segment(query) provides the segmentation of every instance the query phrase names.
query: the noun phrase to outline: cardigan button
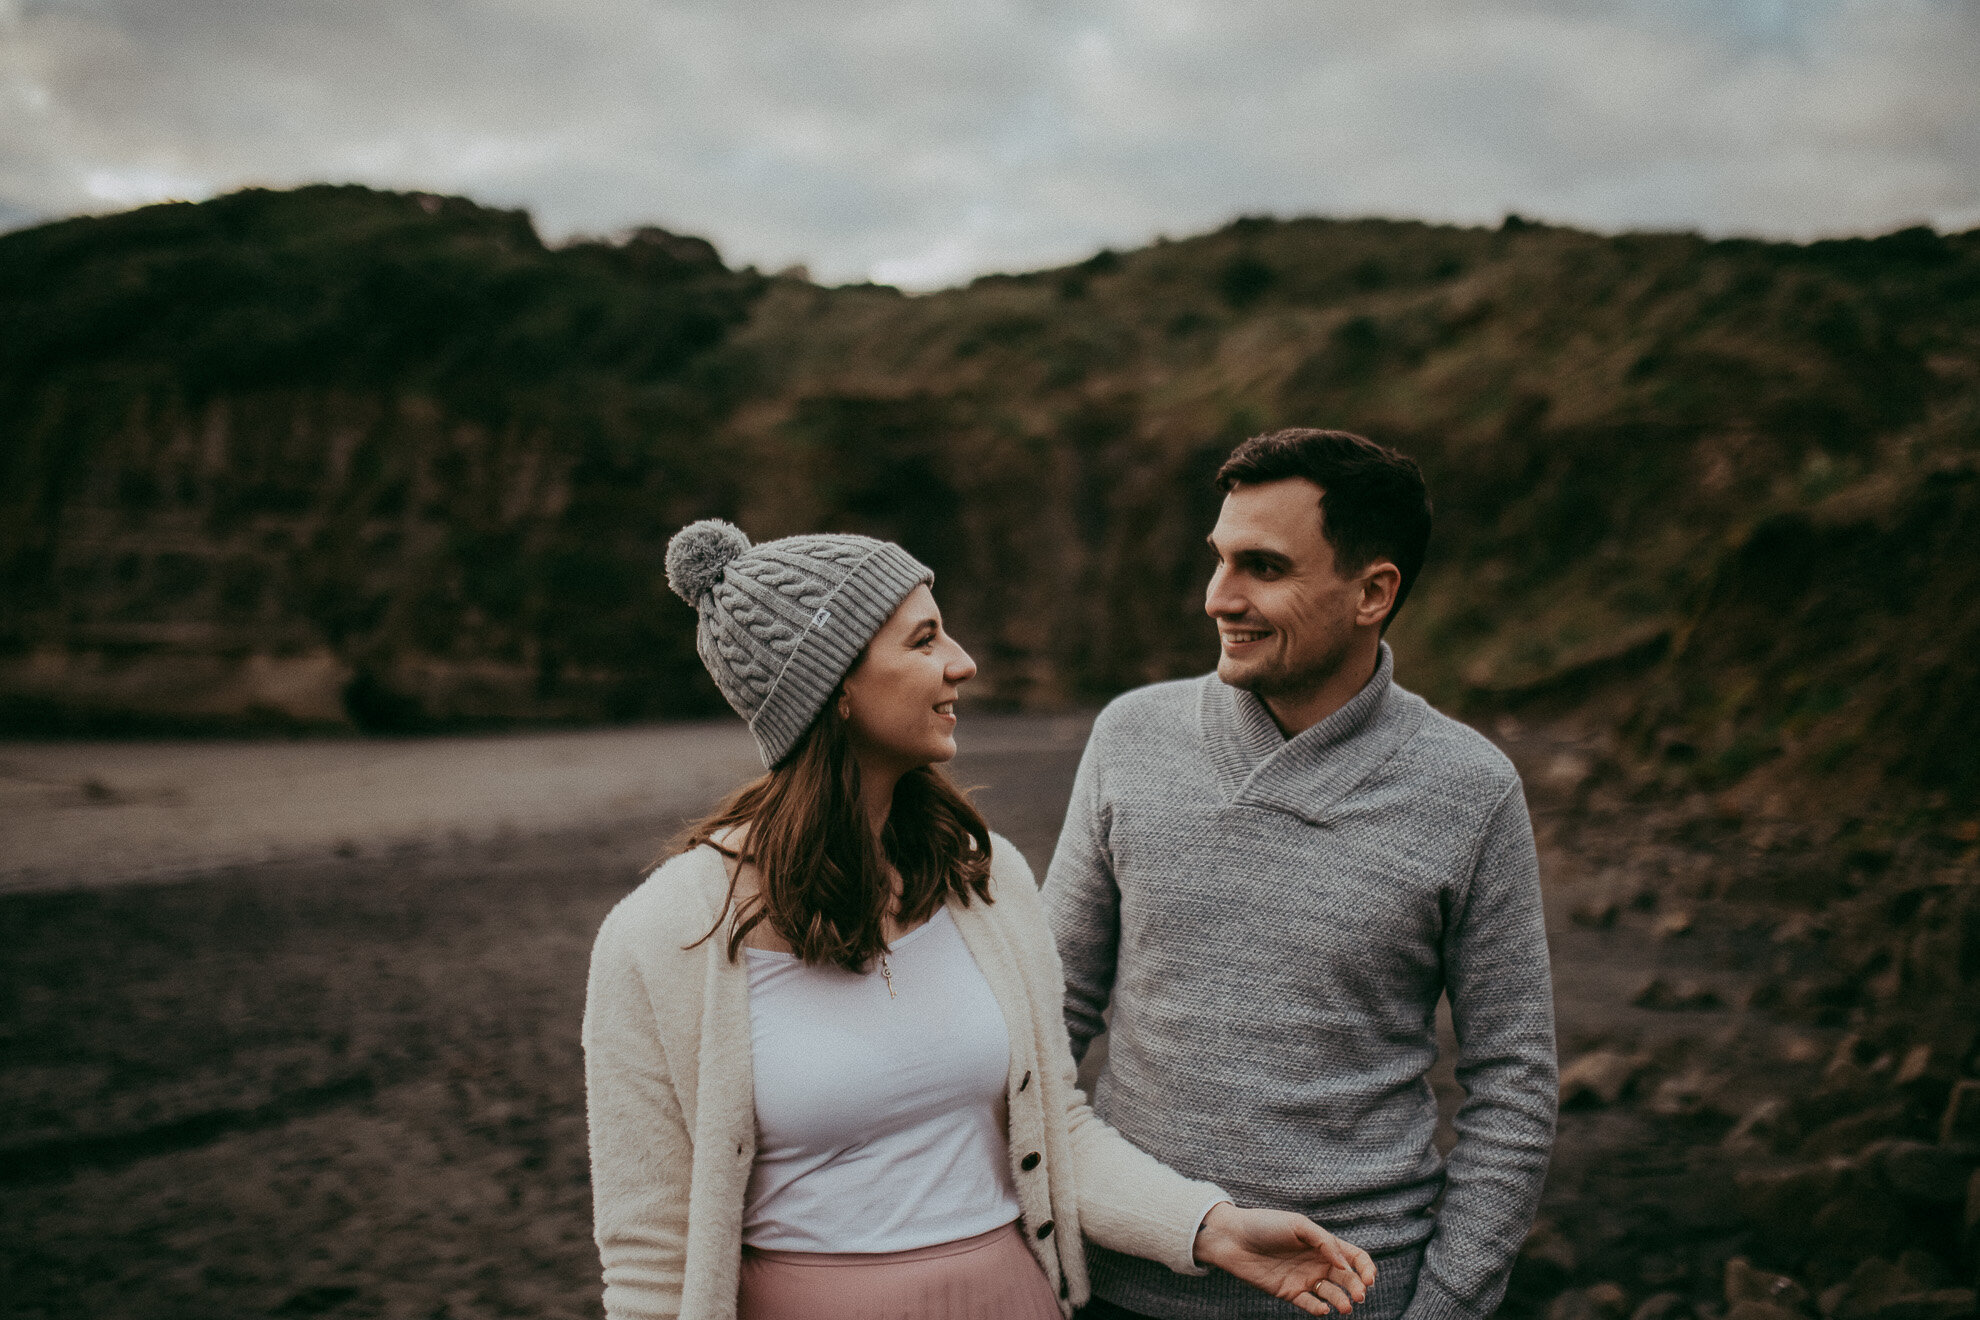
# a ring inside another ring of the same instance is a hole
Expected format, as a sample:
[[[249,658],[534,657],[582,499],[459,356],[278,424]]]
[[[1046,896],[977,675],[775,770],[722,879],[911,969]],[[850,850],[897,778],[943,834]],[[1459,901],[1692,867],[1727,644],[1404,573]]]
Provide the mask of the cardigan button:
[[[1053,1231],[1055,1226],[1054,1221],[1050,1220],[1046,1220],[1038,1226],[1035,1232],[1038,1239],[1042,1240],[1050,1236]]]
[[[1028,1070],[1023,1075],[1018,1090],[1020,1092],[1024,1091],[1028,1086],[1032,1077],[1032,1073]]]
[[[1042,1159],[1039,1152],[1033,1152],[1024,1156],[1020,1163],[1021,1170],[1028,1172],[1036,1168]]]

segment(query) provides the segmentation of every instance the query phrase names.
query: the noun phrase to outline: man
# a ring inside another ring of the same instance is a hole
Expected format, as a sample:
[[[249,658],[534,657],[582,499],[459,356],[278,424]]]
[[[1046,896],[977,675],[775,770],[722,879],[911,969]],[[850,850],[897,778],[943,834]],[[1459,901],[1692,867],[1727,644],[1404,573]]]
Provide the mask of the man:
[[[1516,771],[1486,740],[1396,685],[1383,632],[1415,582],[1431,529],[1428,494],[1412,460],[1355,435],[1306,429],[1273,432],[1241,443],[1217,475],[1226,500],[1210,540],[1218,559],[1205,600],[1222,642],[1216,675],[1155,685],[1122,695],[1097,718],[1044,889],[1067,978],[1066,1012],[1076,1055],[1083,1056],[1112,1004],[1108,1057],[1095,1088],[1095,1109],[1132,1141],[1185,1174],[1216,1182],[1242,1202],[1302,1211],[1375,1256],[1379,1274],[1356,1320],[1477,1318],[1493,1312],[1536,1207],[1552,1142],[1557,1100],[1551,988],[1533,837]],[[1088,1320],[1286,1317],[1297,1312],[1218,1273],[1195,1279],[1095,1248]],[[1448,993],[1459,1043],[1458,1077],[1467,1092],[1448,1165],[1432,1145],[1438,1110],[1426,1074],[1436,1057],[1435,1006]]]

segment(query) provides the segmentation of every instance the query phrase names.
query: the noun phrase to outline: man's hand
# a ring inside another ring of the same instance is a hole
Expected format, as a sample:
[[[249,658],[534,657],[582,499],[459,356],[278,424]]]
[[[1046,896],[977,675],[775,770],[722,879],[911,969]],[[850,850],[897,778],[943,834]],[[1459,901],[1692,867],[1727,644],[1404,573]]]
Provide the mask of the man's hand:
[[[1240,1209],[1225,1201],[1211,1208],[1197,1234],[1195,1252],[1198,1263],[1218,1268],[1313,1315],[1352,1312],[1353,1304],[1365,1300],[1367,1286],[1374,1282],[1377,1272],[1367,1252],[1341,1240],[1302,1214],[1264,1209]]]

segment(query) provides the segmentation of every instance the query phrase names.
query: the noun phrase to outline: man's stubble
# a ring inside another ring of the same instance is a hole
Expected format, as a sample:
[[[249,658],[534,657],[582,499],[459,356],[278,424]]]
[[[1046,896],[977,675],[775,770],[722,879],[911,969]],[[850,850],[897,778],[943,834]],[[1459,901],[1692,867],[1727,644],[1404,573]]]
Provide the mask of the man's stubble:
[[[1351,632],[1345,632],[1334,638],[1326,651],[1306,664],[1297,667],[1284,663],[1260,667],[1247,674],[1242,673],[1234,677],[1226,673],[1227,663],[1220,658],[1217,676],[1228,685],[1251,692],[1269,705],[1275,701],[1296,702],[1311,696],[1335,679],[1345,665],[1352,649],[1353,639]]]

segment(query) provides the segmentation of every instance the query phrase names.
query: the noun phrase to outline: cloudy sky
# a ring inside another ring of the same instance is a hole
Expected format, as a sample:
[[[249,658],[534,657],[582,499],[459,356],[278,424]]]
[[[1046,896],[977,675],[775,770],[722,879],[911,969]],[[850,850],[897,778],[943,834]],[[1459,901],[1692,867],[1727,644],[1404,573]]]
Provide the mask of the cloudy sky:
[[[647,222],[712,238],[731,262],[928,287],[1210,228],[1239,213],[1385,215],[1489,224],[1508,211],[1605,230],[1650,227],[1794,237],[1876,231],[1922,220],[1952,230],[1980,225],[1980,0],[593,0],[0,0],[0,226],[261,185],[330,180],[452,192],[531,210],[547,237],[609,233]]]

